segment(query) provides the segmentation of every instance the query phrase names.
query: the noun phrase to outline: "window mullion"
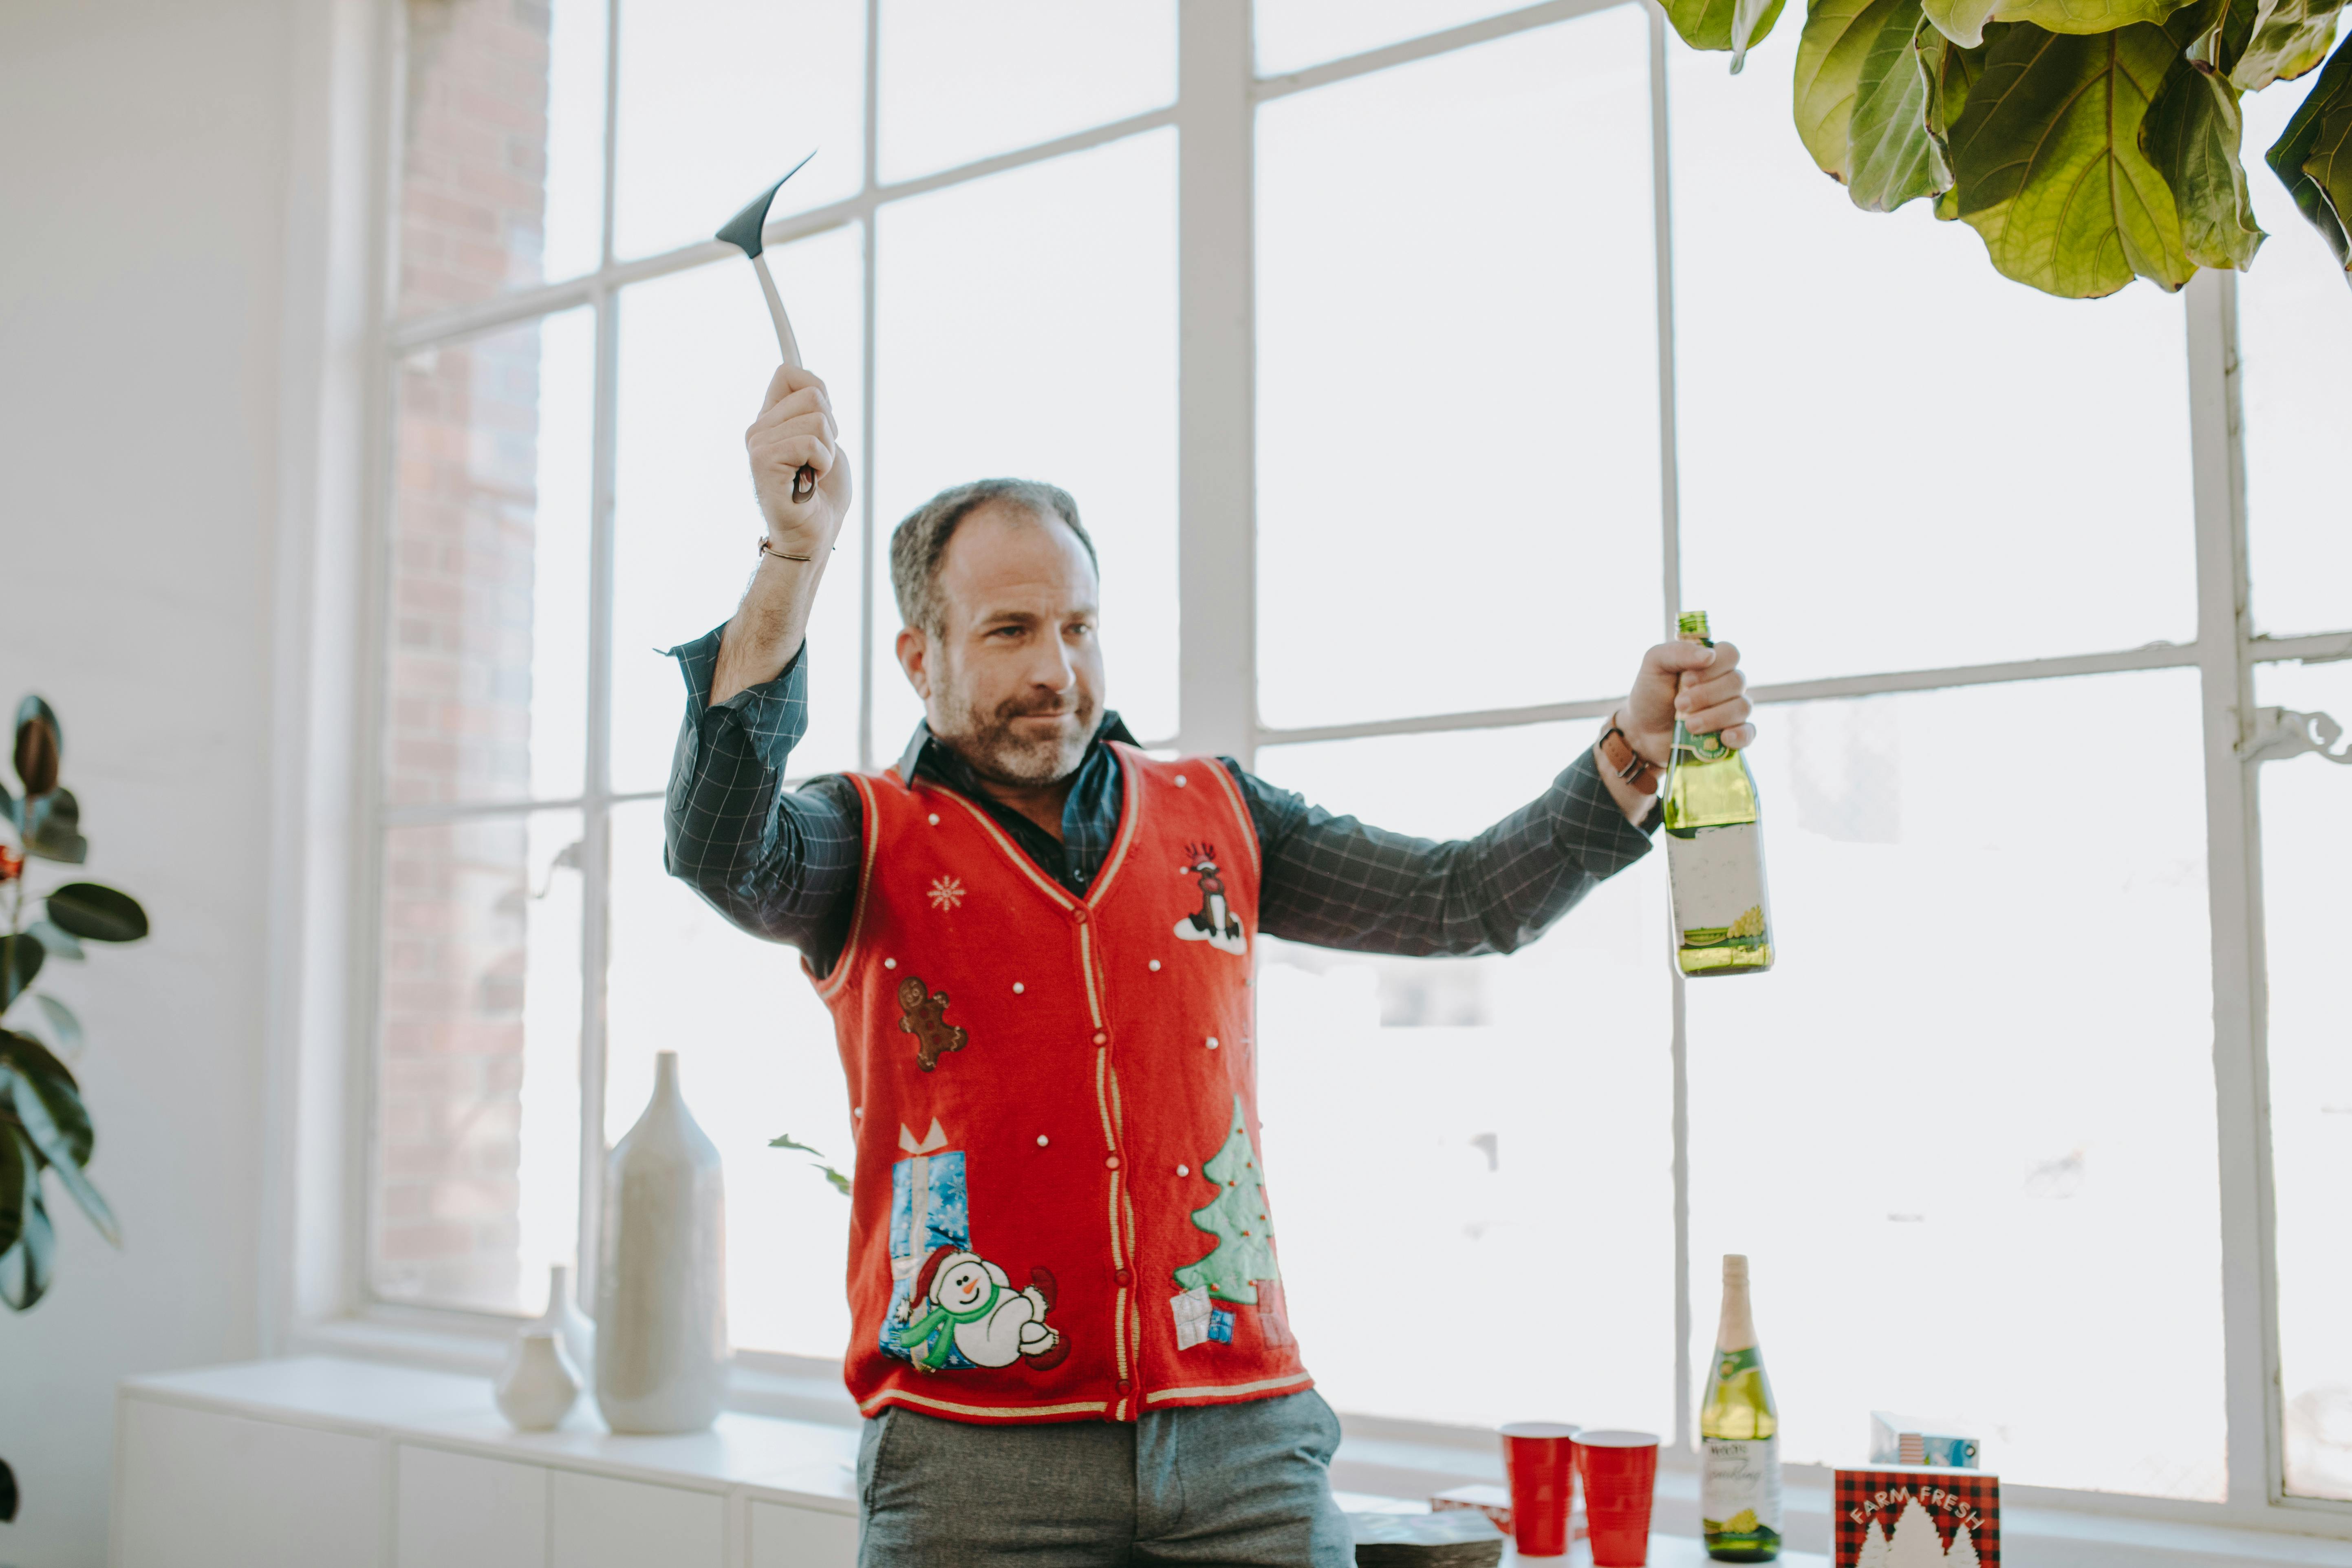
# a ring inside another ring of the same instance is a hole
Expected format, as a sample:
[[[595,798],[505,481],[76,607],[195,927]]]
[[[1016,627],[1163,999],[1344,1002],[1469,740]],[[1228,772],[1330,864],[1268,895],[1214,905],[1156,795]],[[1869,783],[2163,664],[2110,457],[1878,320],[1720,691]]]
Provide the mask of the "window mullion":
[[[1254,92],[1250,0],[1185,0],[1179,19],[1179,439],[1180,749],[1253,759],[1256,742],[1254,482]]]
[[[877,623],[877,585],[875,489],[878,215],[873,205],[878,186],[879,0],[866,0],[866,21],[863,200],[867,204],[864,216],[862,263],[863,282],[860,473],[860,591],[859,703],[857,723],[857,756],[860,771],[871,772],[875,765],[873,737]]]
[[[2239,754],[2251,699],[2242,468],[2236,363],[2234,277],[2208,269],[2193,279],[2187,299],[2210,925],[2229,1501],[2233,1510],[2259,1509],[2279,1495],[2275,1298],[2266,1069],[2263,1052],[2260,870],[2253,771]]]

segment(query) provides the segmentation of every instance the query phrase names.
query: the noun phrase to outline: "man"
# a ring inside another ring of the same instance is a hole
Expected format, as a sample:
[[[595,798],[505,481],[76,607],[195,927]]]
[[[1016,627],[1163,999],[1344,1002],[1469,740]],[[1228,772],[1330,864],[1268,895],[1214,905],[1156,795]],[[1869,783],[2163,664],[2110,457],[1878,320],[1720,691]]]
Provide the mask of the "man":
[[[1285,1313],[1274,1228],[1257,1160],[1252,946],[1262,934],[1388,954],[1507,952],[1533,940],[1597,881],[1640,857],[1677,715],[1740,746],[1753,737],[1736,649],[1669,643],[1645,654],[1629,701],[1540,798],[1472,840],[1439,846],[1335,817],[1218,758],[1149,759],[1103,703],[1095,553],[1070,497],[1047,485],[995,479],[945,491],[898,525],[890,546],[899,660],[927,714],[893,770],[780,788],[804,721],[803,629],[851,492],[823,383],[780,369],[746,440],[766,530],[754,578],[729,623],[677,653],[690,694],[667,800],[667,864],[739,926],[794,946],[835,1018],[856,1141],[848,1274],[855,1327],[845,1377],[867,1422],[860,1454],[863,1564],[975,1563],[1347,1564],[1354,1550],[1327,1480],[1339,1430],[1304,1368]]]

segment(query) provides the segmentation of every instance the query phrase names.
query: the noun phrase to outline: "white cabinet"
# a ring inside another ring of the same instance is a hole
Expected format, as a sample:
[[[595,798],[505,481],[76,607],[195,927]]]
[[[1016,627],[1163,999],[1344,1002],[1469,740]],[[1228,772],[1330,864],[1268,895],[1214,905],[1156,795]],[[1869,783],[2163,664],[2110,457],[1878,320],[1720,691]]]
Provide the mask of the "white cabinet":
[[[750,1568],[856,1568],[859,1523],[856,1516],[754,1500],[750,1506]]]
[[[118,1444],[115,1568],[245,1568],[280,1563],[312,1568],[380,1568],[385,1542],[383,1445],[375,1438],[282,1425],[142,1399],[122,1401]]]
[[[724,1561],[724,1500],[717,1494],[559,1470],[552,1477],[552,1568],[721,1568]]]
[[[541,1467],[404,1444],[398,1447],[395,1502],[395,1563],[398,1568],[545,1568],[549,1551],[551,1473]]]

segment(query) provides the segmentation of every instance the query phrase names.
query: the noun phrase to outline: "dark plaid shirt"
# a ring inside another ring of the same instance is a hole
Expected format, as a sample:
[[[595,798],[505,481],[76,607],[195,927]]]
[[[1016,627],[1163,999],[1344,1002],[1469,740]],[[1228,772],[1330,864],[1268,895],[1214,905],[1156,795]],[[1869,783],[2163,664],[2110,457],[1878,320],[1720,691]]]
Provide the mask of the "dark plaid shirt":
[[[1538,798],[1471,839],[1439,844],[1336,816],[1221,758],[1247,799],[1264,858],[1258,920],[1264,934],[1324,946],[1398,955],[1507,953],[1532,941],[1598,883],[1649,849],[1647,831],[1626,821],[1586,750]],[[711,706],[706,702],[724,627],[675,649],[688,695],[667,795],[665,865],[742,930],[798,947],[823,973],[839,952],[853,911],[861,857],[861,806],[855,787],[839,776],[820,777],[795,790],[782,788],[788,758],[806,726],[806,647],[773,679]],[[1059,840],[981,790],[965,763],[919,724],[898,767],[902,778],[924,777],[959,791],[984,807],[1041,868],[1083,897],[1118,828],[1118,762],[1106,740],[1133,741],[1117,714],[1107,711],[1072,783]]]

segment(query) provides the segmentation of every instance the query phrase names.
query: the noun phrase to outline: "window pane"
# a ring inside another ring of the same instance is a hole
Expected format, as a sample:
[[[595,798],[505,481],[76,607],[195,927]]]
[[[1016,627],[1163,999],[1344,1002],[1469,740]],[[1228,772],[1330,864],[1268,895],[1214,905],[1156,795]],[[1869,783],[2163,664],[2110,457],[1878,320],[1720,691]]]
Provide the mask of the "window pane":
[[[1621,689],[1661,624],[1655,325],[1646,26],[1640,9],[1625,7],[1267,103],[1258,118],[1258,516],[1260,710],[1269,725],[1301,726],[1601,696]]]
[[[1538,1415],[1673,1432],[1674,1310],[1670,1022],[1662,884],[1653,857],[1598,888],[1540,942],[1507,958],[1391,959],[1265,941],[1259,964],[1262,1112],[1287,1299],[1322,1393],[1341,1410],[1480,1426]],[[1593,738],[1593,725],[1579,723],[1265,748],[1261,775],[1320,805],[1398,831],[1470,836],[1532,799]],[[1366,1270],[1417,1280],[1413,1298],[1367,1310]],[[1463,1377],[1466,1346],[1509,1346],[1507,1377]]]
[[[2352,629],[2352,540],[2341,483],[2341,452],[2352,418],[2352,392],[2343,370],[2352,360],[2352,312],[2345,310],[2344,274],[2326,242],[2298,211],[2284,185],[2267,166],[2247,171],[2258,224],[2271,234],[2252,268],[2237,281],[2252,603],[2260,628],[2275,634]],[[2315,73],[2244,97],[2244,148],[2270,148],[2319,76]]]
[[[2144,284],[2098,302],[2058,300],[1993,273],[1979,238],[1963,224],[1936,224],[1923,201],[1889,216],[1862,213],[1814,166],[1790,124],[1788,86],[1801,19],[1791,14],[1734,79],[1723,56],[1670,47],[1683,601],[1710,610],[1763,681],[2002,661],[2193,639],[2196,631],[2185,335],[2181,301]]]
[[[2345,1303],[2352,1298],[2352,1262],[2343,1240],[2344,1196],[2352,1187],[2352,1033],[2345,1005],[2342,919],[2344,870],[2352,861],[2352,770],[2298,757],[2267,763],[2259,768],[2268,984],[2267,1032],[2286,1490],[2295,1495],[2352,1500],[2352,1352],[2344,1332]],[[2257,701],[2352,721],[2352,665],[2263,666],[2257,670]]]
[[[701,0],[690,5],[625,0],[622,9],[614,250],[624,258],[654,254],[710,238],[718,228],[814,148],[819,154],[776,194],[771,217],[808,210],[855,195],[863,184],[864,5],[861,0]]]
[[[593,317],[581,309],[498,333],[410,355],[399,364],[384,745],[385,800],[393,805],[576,797],[581,792],[586,700],[588,523],[593,377]]]
[[[906,180],[1159,109],[1173,102],[1176,92],[1176,6],[1172,0],[1128,0],[1114,5],[1096,0],[1003,0],[979,6],[963,0],[879,0],[880,15],[880,178],[886,183]]]
[[[616,494],[612,783],[624,793],[664,788],[687,697],[675,662],[653,652],[699,637],[731,616],[752,571],[764,525],[752,489],[743,441],[778,363],[775,340],[755,273],[740,258],[634,286],[622,294]],[[766,253],[807,365],[825,380],[856,486],[867,482],[856,468],[862,437],[862,230],[850,226]],[[798,777],[856,765],[861,531],[854,510],[841,531],[814,606],[808,637],[809,731],[789,766]]]
[[[895,523],[940,489],[982,477],[1008,475],[1048,480],[1072,492],[1100,554],[1108,701],[1146,742],[1174,733],[1177,686],[1175,132],[1169,128],[885,206],[878,216],[876,509],[878,554]],[[900,622],[881,562],[876,575],[876,762],[893,762],[922,712],[891,651]]]
[[[577,1250],[582,816],[567,810],[389,828],[383,841],[374,1227],[370,1271],[375,1292],[385,1299],[498,1311],[536,1310],[544,1304],[549,1265],[572,1265]]]
[[[1967,1422],[2006,1483],[2221,1500],[2224,1484],[2223,1371],[2199,689],[2194,670],[2161,670],[1769,708],[1755,753],[1781,961],[1769,977],[1687,987],[1695,1352],[1703,1365],[1714,1323],[1713,1260],[1729,1251],[1754,1258],[1760,1332],[1783,1404],[1785,1458],[1841,1463],[1863,1450],[1874,1408]],[[2127,752],[2094,758],[2063,796],[2018,758],[2077,754],[2088,730],[2134,738]]]
[[[1328,60],[1343,58],[1519,8],[1524,0],[1255,0],[1254,19],[1257,73],[1266,77],[1299,69]]]
[[[605,37],[605,0],[549,0],[533,6],[501,0],[408,0],[407,74],[399,222],[401,314],[415,314],[593,270],[601,254]]]
[[[802,1153],[767,1146],[784,1132],[822,1150],[846,1173],[855,1161],[848,1110],[831,1017],[799,969],[796,952],[742,934],[663,869],[661,803],[639,802],[618,806],[613,816],[612,960],[607,982],[608,1037],[605,1116],[607,1143],[625,1136],[651,1096],[656,1053],[679,1051],[682,1091],[692,1112],[722,1154],[727,1203],[730,1331],[736,1346],[838,1358],[849,1339],[845,1291],[849,1205]]]

